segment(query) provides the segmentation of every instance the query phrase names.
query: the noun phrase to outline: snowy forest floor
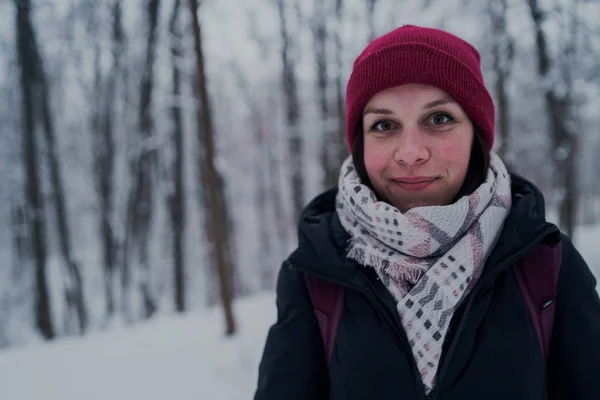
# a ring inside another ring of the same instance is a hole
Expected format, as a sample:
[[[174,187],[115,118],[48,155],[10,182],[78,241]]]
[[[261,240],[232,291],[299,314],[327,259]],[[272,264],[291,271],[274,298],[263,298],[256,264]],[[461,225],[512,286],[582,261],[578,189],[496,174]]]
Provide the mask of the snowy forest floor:
[[[273,294],[262,294],[236,301],[235,310],[239,325],[239,335],[227,340],[222,335],[223,320],[219,309],[211,309],[182,316],[165,317],[127,329],[122,329],[90,335],[82,339],[67,339],[48,344],[37,344],[0,352],[0,397],[4,400],[107,400],[160,400],[171,398],[182,400],[239,400],[251,398],[256,382],[258,365],[267,331],[276,316]],[[600,279],[600,226],[580,228],[575,238],[576,245],[596,275]]]

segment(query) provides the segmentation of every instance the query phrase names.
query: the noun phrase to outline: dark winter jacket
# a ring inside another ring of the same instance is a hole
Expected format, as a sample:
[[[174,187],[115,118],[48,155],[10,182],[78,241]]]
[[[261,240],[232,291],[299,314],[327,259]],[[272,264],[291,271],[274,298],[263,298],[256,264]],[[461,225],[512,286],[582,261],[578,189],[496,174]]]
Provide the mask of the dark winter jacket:
[[[316,400],[320,399],[349,400],[389,399],[398,400],[436,399],[441,400],[485,400],[600,399],[600,300],[595,289],[596,281],[585,262],[567,237],[563,235],[563,260],[559,281],[556,315],[546,382],[546,368],[538,339],[529,318],[528,310],[509,267],[540,243],[555,244],[561,237],[559,229],[545,221],[543,197],[532,184],[517,176],[513,176],[513,206],[499,240],[488,260],[477,285],[455,313],[446,341],[434,391],[427,398],[391,294],[377,278],[375,271],[346,258],[344,250],[348,237],[334,211],[335,190],[325,193],[314,200],[304,212],[299,228],[299,247],[284,263],[279,275],[277,290],[278,319],[269,332],[261,363],[255,400]],[[330,367],[327,366],[318,326],[303,276],[306,272],[346,286],[345,302]]]

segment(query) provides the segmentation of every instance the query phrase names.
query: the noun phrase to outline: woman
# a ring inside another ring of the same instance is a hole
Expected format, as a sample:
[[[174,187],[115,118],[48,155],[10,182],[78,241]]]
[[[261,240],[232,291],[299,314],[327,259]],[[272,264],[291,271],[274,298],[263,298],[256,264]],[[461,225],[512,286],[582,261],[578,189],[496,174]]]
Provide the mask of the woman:
[[[494,105],[483,81],[478,52],[468,43],[444,31],[406,25],[372,41],[357,59],[347,86],[346,134],[352,156],[342,165],[338,188],[320,195],[306,209],[300,222],[299,247],[281,267],[277,290],[278,319],[269,332],[259,373],[256,400],[330,399],[599,399],[597,375],[600,370],[600,303],[592,273],[569,239],[544,218],[544,199],[536,187],[519,176],[508,174],[502,161],[491,151],[494,140]],[[561,241],[563,250],[549,360],[545,361],[523,297],[511,268],[539,245],[555,246]],[[316,276],[345,288],[345,296],[331,360],[328,364],[304,274]]]

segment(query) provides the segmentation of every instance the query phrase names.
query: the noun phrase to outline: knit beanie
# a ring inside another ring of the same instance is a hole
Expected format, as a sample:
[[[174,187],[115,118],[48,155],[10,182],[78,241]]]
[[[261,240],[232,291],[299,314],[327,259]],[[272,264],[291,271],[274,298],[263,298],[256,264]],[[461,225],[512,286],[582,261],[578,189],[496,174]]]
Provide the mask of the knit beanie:
[[[363,51],[356,60],[346,90],[346,138],[351,151],[364,108],[370,99],[377,93],[386,89],[406,84],[426,84],[442,89],[454,98],[465,111],[481,134],[484,142],[489,150],[493,148],[495,112],[493,101],[485,86],[480,64],[480,55],[474,47],[465,41],[447,32],[437,29],[405,25],[373,40]]]

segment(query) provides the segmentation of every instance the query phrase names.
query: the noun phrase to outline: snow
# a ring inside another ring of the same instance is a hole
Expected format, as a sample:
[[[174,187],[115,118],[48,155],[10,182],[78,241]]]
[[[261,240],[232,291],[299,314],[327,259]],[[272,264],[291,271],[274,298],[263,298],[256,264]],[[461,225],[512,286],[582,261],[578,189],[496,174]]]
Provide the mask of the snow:
[[[236,301],[235,310],[239,323],[239,334],[232,338],[225,338],[222,331],[223,323],[222,316],[217,308],[181,316],[165,317],[127,329],[121,328],[109,332],[93,334],[83,339],[65,339],[49,344],[37,344],[22,348],[12,348],[0,353],[1,398],[5,400],[107,400],[131,400],[135,399],[158,400],[173,398],[180,400],[234,400],[251,398],[256,384],[258,365],[268,329],[277,316],[273,294],[263,294]],[[596,275],[600,278],[600,225],[596,227],[581,227],[575,237],[575,243]]]
[[[250,398],[257,378],[257,368],[267,331],[276,314],[273,294],[263,294],[236,302],[240,334],[230,339],[225,338],[222,331],[223,321],[218,309],[176,317],[166,317],[127,329],[91,335],[83,339],[64,339],[51,344],[43,344],[11,349],[0,353],[0,397],[4,400],[122,400],[162,400],[166,399],[191,400],[238,400]]]

